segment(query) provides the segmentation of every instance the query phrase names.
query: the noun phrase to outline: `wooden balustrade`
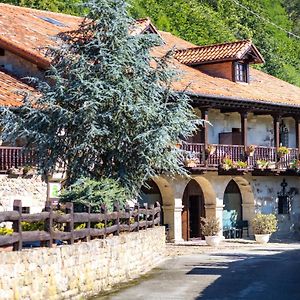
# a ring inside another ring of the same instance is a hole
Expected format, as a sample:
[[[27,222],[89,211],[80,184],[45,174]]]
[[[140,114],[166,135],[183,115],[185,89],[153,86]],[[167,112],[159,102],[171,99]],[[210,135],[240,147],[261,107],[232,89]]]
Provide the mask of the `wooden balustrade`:
[[[31,166],[35,165],[35,155],[33,150],[31,151],[26,151],[21,147],[0,147],[0,172],[7,172],[11,169],[14,168],[16,169],[21,168],[25,166]]]
[[[18,251],[22,250],[24,242],[33,242],[40,241],[42,246],[51,247],[56,240],[64,241],[71,245],[78,240],[87,241],[93,238],[104,238],[109,234],[119,235],[120,232],[130,231],[137,231],[155,226],[160,224],[160,218],[161,208],[158,202],[154,205],[149,206],[145,205],[140,207],[138,203],[133,209],[128,206],[124,209],[120,209],[118,205],[114,205],[114,211],[108,212],[104,205],[101,213],[91,213],[90,207],[87,207],[86,212],[74,212],[73,203],[66,203],[66,207],[64,212],[54,210],[50,202],[46,202],[45,211],[40,213],[30,214],[23,214],[21,200],[14,200],[13,211],[0,212],[0,222],[13,222],[13,233],[6,235],[0,235],[0,247],[12,245],[14,251]],[[32,231],[24,231],[22,227],[22,222],[36,223],[37,222],[41,223],[43,228]],[[75,228],[76,224],[84,224],[84,228]]]
[[[186,157],[196,157],[197,159],[196,167],[217,169],[222,163],[226,156],[236,162],[239,161],[246,161],[249,169],[255,168],[258,160],[270,162],[270,165],[274,168],[285,169],[290,167],[291,163],[295,160],[299,159],[299,152],[297,148],[289,148],[289,154],[279,158],[277,154],[276,147],[256,146],[255,150],[252,156],[246,155],[244,145],[232,145],[210,144],[215,150],[212,154],[205,153],[205,145],[202,143],[183,143],[181,149],[185,152],[184,155]]]

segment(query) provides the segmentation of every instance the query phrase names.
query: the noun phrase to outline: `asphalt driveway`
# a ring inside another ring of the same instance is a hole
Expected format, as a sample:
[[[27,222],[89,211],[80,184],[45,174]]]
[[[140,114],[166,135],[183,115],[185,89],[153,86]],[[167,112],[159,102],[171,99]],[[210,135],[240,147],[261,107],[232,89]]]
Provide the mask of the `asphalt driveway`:
[[[201,299],[206,300],[233,300],[237,299],[252,300],[266,300],[270,299],[275,300],[300,300],[300,244],[277,245],[273,247],[270,243],[267,247],[253,247],[249,249],[222,249],[209,253],[203,254],[192,254],[180,256],[169,259],[160,265],[159,269],[155,270],[152,275],[133,286],[116,291],[101,297],[95,298],[98,300],[130,300],[134,299],[157,300],[177,300]]]

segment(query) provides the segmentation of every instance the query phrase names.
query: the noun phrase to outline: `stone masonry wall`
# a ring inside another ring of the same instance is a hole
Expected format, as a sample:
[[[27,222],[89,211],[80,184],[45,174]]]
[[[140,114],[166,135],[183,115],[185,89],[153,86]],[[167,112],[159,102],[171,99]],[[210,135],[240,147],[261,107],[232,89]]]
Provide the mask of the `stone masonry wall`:
[[[22,207],[30,207],[30,212],[33,213],[41,212],[45,206],[45,202],[47,197],[47,187],[46,182],[42,181],[41,176],[28,176],[26,177],[20,176],[0,175],[0,211],[6,210],[5,211],[13,209],[13,202],[15,199],[22,200]]]
[[[104,240],[95,240],[72,245],[66,245],[55,248],[41,248],[26,250],[19,252],[2,252],[0,256],[0,300],[38,300],[45,299],[49,300],[56,299],[84,299],[108,289],[117,284],[135,278],[157,266],[164,259],[165,245],[165,236],[164,227],[156,227],[137,232],[127,233]]]

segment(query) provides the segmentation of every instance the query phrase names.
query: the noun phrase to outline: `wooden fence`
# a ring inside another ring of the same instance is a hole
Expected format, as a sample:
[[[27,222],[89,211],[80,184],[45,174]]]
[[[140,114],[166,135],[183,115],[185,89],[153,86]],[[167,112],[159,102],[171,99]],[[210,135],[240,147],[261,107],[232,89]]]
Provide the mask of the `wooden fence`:
[[[120,232],[130,231],[137,231],[160,224],[160,216],[161,208],[158,202],[154,205],[149,206],[145,204],[141,207],[138,203],[132,210],[128,205],[122,211],[116,203],[112,212],[108,212],[105,206],[102,206],[102,213],[91,213],[90,207],[85,207],[87,212],[74,212],[73,203],[65,203],[65,212],[55,210],[50,202],[46,202],[45,208],[44,212],[32,214],[23,214],[21,200],[14,200],[13,211],[0,212],[0,222],[12,222],[13,233],[8,235],[0,235],[0,247],[12,245],[14,251],[18,251],[22,250],[24,242],[29,242],[40,241],[42,246],[48,247],[52,247],[55,241],[66,241],[69,245],[79,240],[84,241],[88,241],[94,238],[104,238],[110,234],[119,235]],[[44,230],[26,231],[22,231],[22,222],[27,222],[31,223],[42,222]],[[76,229],[76,224],[85,224],[86,228]],[[63,225],[63,231],[56,225]],[[98,228],[94,228],[95,224],[98,224]]]

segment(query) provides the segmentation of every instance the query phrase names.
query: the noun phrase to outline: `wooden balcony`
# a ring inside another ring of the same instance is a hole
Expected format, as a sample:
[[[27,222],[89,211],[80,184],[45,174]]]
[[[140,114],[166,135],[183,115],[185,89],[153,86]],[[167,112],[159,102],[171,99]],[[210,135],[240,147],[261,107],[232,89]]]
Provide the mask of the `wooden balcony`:
[[[3,173],[8,173],[13,169],[19,169],[24,167],[25,166],[31,166],[35,165],[35,158],[34,151],[30,151],[25,153],[23,148],[21,147],[0,147],[0,172]]]
[[[251,171],[259,169],[258,161],[268,162],[268,167],[264,168],[275,172],[284,171],[291,168],[291,164],[299,159],[299,153],[298,148],[289,148],[289,154],[285,155],[282,157],[278,157],[276,147],[256,146],[255,150],[252,156],[246,154],[244,145],[231,145],[209,144],[215,148],[214,153],[210,154],[205,151],[205,144],[198,143],[182,143],[181,147],[184,156],[192,158],[194,165],[190,167],[191,169],[214,170],[218,170],[222,165],[225,158],[230,158],[234,162],[242,161],[247,163],[246,171]]]

